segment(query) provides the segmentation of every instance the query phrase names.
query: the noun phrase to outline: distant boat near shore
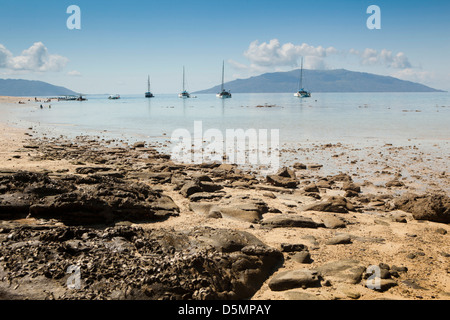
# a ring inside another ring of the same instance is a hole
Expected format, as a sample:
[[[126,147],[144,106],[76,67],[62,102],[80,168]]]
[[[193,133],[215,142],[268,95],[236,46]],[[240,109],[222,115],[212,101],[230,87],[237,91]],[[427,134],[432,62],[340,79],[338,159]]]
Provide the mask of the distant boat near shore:
[[[65,96],[61,96],[57,98],[59,102],[60,101],[87,101],[87,99],[81,95],[69,95]]]
[[[152,98],[155,96],[151,93],[150,86],[150,78],[148,75],[148,86],[146,94],[145,92],[145,97],[148,98]]]
[[[183,88],[181,93],[179,93],[178,97],[180,98],[187,99],[185,98],[190,98],[190,96],[189,92],[186,91],[185,86],[185,69],[183,65]]]
[[[111,100],[116,100],[120,99],[120,95],[116,94],[117,95],[111,95],[107,98]]]
[[[222,74],[222,79],[221,88],[221,92],[216,94],[217,97],[223,99],[231,98],[232,96],[230,92],[225,90],[224,87],[224,63],[223,61]]]

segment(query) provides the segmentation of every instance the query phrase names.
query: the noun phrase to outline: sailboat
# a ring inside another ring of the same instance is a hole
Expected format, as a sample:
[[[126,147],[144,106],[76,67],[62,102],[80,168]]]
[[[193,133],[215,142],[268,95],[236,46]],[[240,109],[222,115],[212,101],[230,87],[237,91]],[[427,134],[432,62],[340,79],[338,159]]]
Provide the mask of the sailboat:
[[[221,88],[221,92],[216,94],[217,97],[222,99],[231,98],[232,96],[230,92],[225,90],[224,87],[224,63],[223,61],[222,76],[222,81]]]
[[[302,56],[301,69],[299,86],[299,90],[293,95],[297,97],[304,98],[311,97],[311,93],[303,88],[303,83],[302,85],[303,79],[303,58]]]
[[[147,98],[151,98],[155,96],[151,93],[150,88],[150,78],[148,75],[148,90],[145,94],[146,99]]]
[[[184,98],[182,99],[189,98],[190,98],[190,94],[185,90],[185,69],[183,65],[183,90],[179,95],[178,94],[179,98]]]

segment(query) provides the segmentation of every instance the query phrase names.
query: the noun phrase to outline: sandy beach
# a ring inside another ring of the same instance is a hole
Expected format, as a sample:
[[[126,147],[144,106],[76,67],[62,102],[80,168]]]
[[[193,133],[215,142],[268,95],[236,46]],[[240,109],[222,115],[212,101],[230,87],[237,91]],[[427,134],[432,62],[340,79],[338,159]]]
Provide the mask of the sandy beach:
[[[361,150],[356,146],[326,143],[310,148],[287,146],[282,151],[286,158],[279,173],[265,178],[229,164],[184,165],[174,163],[145,142],[130,145],[125,141],[100,141],[86,137],[68,140],[63,137],[37,138],[37,128],[16,128],[0,122],[0,298],[7,299],[207,299],[298,300],[375,299],[450,300],[450,190],[448,144],[398,146],[391,144]],[[80,265],[82,272],[82,289],[70,290],[66,285],[69,275],[66,271],[69,265]],[[379,273],[377,289],[368,288],[368,283],[374,279],[368,271],[373,265]],[[17,104],[27,98],[0,97],[0,104]],[[121,263],[107,262],[110,254]],[[315,159],[314,165],[303,161],[309,158]]]

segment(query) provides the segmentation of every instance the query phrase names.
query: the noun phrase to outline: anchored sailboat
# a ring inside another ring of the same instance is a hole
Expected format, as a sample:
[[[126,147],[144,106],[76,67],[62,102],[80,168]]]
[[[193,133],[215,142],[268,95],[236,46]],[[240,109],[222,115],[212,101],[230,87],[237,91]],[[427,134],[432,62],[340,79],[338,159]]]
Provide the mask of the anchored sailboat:
[[[183,90],[179,95],[178,94],[179,98],[184,98],[182,99],[189,98],[190,98],[190,94],[185,90],[185,69],[183,65]]]
[[[299,85],[299,90],[293,95],[297,97],[304,98],[311,97],[311,93],[303,88],[303,58],[302,56],[301,69]]]
[[[216,94],[217,97],[222,99],[231,98],[232,96],[230,92],[225,90],[224,87],[224,63],[223,61],[222,76],[222,81],[221,88],[221,92]]]
[[[151,93],[150,86],[150,78],[148,75],[148,89],[146,93],[145,92],[145,97],[147,98],[151,98],[155,96]]]

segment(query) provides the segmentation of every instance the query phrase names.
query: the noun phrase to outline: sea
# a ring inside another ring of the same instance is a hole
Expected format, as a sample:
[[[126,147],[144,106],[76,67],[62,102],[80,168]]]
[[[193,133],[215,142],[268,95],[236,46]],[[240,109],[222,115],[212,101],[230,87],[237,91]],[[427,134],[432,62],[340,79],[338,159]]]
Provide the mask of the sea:
[[[74,137],[79,136],[91,136],[107,140],[112,139],[130,142],[143,141],[158,144],[166,153],[170,148],[171,135],[178,129],[185,129],[193,134],[195,123],[201,123],[203,132],[209,129],[217,129],[225,135],[226,129],[261,130],[278,130],[280,149],[340,143],[362,148],[369,146],[392,144],[399,146],[408,146],[420,144],[422,148],[438,148],[440,157],[448,162],[450,150],[450,93],[440,93],[313,93],[311,98],[299,98],[290,93],[261,93],[247,94],[235,93],[231,99],[219,99],[213,94],[200,94],[189,99],[181,99],[175,94],[156,94],[154,98],[145,98],[144,94],[134,95],[123,95],[117,100],[109,100],[107,95],[87,95],[87,101],[56,101],[19,105],[2,113],[2,117],[6,117],[9,124],[25,127],[32,127],[37,135]]]

